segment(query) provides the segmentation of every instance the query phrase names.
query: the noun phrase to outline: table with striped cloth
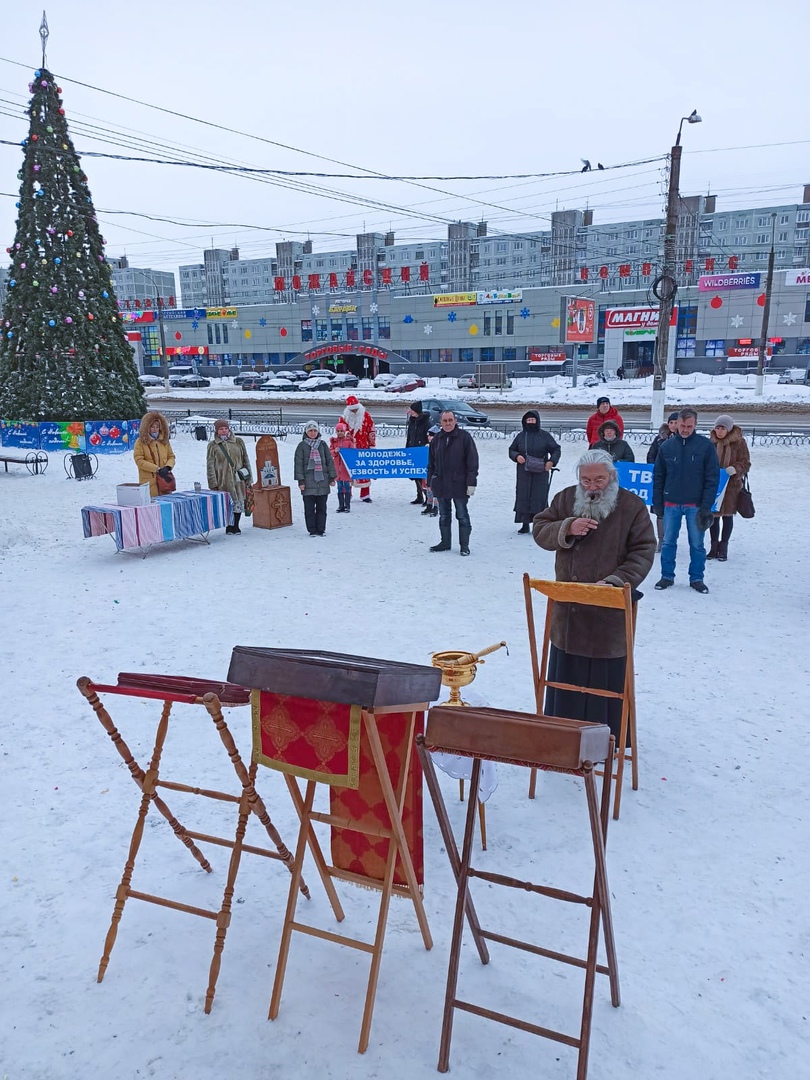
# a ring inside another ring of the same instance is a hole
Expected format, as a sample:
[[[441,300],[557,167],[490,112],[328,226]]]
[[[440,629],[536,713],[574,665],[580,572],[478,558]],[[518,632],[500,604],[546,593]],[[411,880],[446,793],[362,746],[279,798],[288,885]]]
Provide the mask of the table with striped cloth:
[[[147,506],[90,505],[82,508],[83,534],[85,538],[111,534],[118,550],[136,550],[175,540],[202,537],[213,530],[226,527],[233,519],[232,499],[227,492],[204,491],[198,492],[177,492],[156,498]]]

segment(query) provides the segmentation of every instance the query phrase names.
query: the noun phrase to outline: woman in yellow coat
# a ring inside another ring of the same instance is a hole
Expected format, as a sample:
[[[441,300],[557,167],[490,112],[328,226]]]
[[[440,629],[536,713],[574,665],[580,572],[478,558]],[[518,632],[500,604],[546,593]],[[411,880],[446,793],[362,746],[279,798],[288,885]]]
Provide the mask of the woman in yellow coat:
[[[159,470],[174,467],[176,459],[169,440],[169,428],[166,419],[160,412],[150,411],[145,414],[141,421],[138,436],[134,448],[134,461],[138,468],[138,483],[150,483],[150,496],[154,498],[159,495],[156,476]]]

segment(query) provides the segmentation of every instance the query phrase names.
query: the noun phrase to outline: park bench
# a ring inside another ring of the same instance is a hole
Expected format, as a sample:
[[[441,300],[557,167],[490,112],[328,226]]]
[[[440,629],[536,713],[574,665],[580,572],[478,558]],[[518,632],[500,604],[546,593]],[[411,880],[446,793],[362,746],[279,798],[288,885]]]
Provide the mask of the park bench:
[[[16,451],[0,448],[0,459],[3,463],[5,472],[8,472],[8,464],[21,464],[25,466],[31,475],[43,474],[46,470],[49,462],[48,455],[43,451]]]

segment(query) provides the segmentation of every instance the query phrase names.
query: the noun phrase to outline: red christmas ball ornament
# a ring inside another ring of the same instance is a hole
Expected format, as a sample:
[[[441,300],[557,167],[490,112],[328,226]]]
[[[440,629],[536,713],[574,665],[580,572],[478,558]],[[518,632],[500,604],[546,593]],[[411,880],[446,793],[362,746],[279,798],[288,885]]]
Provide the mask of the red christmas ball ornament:
[[[281,337],[286,337],[288,333],[287,329],[284,327],[282,327],[279,332]]]
[[[38,135],[34,134],[31,137],[32,141],[38,141]]]
[[[182,333],[178,331],[179,332],[176,332],[174,336],[177,341],[178,339],[178,341],[182,339]]]
[[[766,300],[766,295],[763,293],[758,296],[757,301],[758,306],[764,307]]]
[[[59,115],[64,116],[65,114],[65,110],[62,108],[58,109]]]
[[[61,94],[63,92],[61,87],[56,87],[57,93]]]
[[[710,302],[710,306],[714,309],[719,309],[723,304],[722,298],[718,296],[714,296]]]
[[[74,237],[72,236],[74,235],[72,230],[68,230],[67,232],[67,236],[70,238]]]
[[[88,313],[88,317],[87,315],[88,320],[92,321],[94,320],[94,316],[92,313]]]

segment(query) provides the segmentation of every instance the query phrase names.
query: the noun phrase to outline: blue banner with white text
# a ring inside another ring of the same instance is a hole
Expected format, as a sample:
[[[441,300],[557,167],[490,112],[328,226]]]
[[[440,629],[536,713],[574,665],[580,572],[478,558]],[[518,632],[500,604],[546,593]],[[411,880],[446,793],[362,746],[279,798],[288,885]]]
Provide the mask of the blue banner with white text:
[[[341,456],[350,474],[361,478],[378,479],[407,478],[418,479],[426,477],[428,465],[428,446],[396,449],[340,449]]]
[[[619,486],[639,496],[648,506],[652,506],[653,492],[653,477],[654,469],[653,465],[617,461],[614,463],[618,476]],[[711,509],[715,512],[719,510],[729,477],[725,472],[721,471],[716,498]]]

